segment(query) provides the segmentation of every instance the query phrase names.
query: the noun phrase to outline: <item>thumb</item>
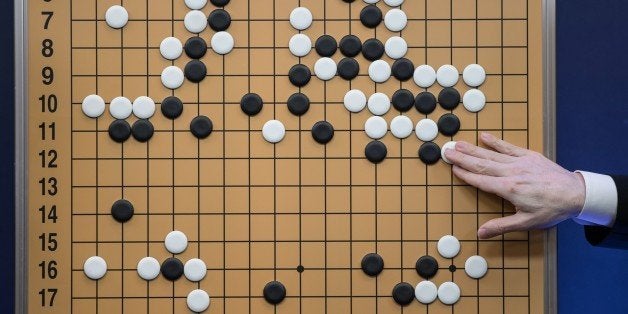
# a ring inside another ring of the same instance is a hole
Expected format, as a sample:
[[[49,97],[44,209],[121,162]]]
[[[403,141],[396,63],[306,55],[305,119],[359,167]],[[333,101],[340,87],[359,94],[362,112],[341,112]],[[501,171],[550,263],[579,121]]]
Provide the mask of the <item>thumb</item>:
[[[513,215],[500,218],[497,218],[490,220],[482,225],[479,229],[477,234],[480,239],[486,239],[491,238],[511,232],[516,231],[526,230],[527,218],[522,213],[517,213]]]

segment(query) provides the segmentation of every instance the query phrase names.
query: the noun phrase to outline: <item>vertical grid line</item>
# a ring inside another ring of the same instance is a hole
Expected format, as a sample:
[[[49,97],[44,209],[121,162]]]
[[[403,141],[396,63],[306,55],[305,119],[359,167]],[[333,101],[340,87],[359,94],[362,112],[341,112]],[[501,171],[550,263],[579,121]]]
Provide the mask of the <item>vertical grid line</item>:
[[[504,0],[500,0],[500,24],[501,32],[500,51],[501,59],[500,74],[501,72],[500,80],[501,88],[500,86],[501,99],[501,129],[502,127],[501,137],[503,140],[504,136],[504,130],[503,132],[504,124],[504,74],[503,76],[504,68],[504,4]],[[500,241],[501,241],[502,275],[502,313],[506,313],[505,282],[505,272],[504,268],[505,256],[505,252],[504,250],[505,246],[504,235],[502,235]],[[501,199],[501,216],[504,217],[504,201],[505,200]]]
[[[96,236],[96,255],[99,255],[99,246],[98,242],[99,232],[99,223],[98,214],[99,210],[98,206],[99,202],[99,187],[98,189],[99,181],[99,143],[98,132],[95,139],[96,168],[95,181],[96,190],[95,193],[96,224],[95,228]],[[98,22],[96,19],[95,24],[95,72],[96,76],[95,81],[95,93],[98,94],[99,85],[98,84],[99,79],[98,76],[98,67],[99,63],[98,52]],[[99,312],[99,283],[97,280],[95,284],[96,288],[96,305],[95,313],[98,314]],[[98,14],[98,8],[97,1],[95,1],[95,17],[97,20]],[[97,132],[98,130],[98,118],[95,121],[95,128]]]
[[[426,232],[425,241],[425,255],[429,255],[429,206],[428,169],[429,169],[427,164],[424,164],[425,172],[425,222],[426,220],[425,227]],[[425,64],[429,64],[428,61],[428,0],[424,0],[425,7],[424,8],[425,19],[424,26],[424,32],[425,60]],[[426,307],[426,313],[429,314],[430,306],[429,303]],[[429,91],[426,87],[424,91]],[[427,114],[425,114],[425,118],[427,118]]]
[[[121,307],[122,313],[124,313],[124,255],[124,223],[121,223],[121,242],[120,246],[121,254],[122,267],[121,274],[121,298],[122,296]],[[121,43],[120,54],[121,59],[120,66],[121,95],[124,96],[124,28],[120,28],[120,39]],[[121,167],[121,199],[125,199],[124,188],[124,147],[124,143],[121,143],[121,157],[120,161]],[[121,6],[124,6],[124,0],[120,0]]]

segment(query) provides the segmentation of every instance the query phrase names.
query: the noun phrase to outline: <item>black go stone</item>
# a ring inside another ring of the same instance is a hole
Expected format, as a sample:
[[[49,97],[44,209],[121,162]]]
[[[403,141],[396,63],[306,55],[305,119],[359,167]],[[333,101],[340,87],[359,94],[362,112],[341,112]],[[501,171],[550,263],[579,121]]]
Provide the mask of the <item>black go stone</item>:
[[[128,201],[123,199],[120,199],[113,203],[111,210],[111,214],[114,219],[119,222],[122,223],[129,221],[132,217],[134,213],[134,208],[132,204]]]
[[[193,135],[198,138],[201,139],[207,138],[213,130],[213,123],[208,117],[204,116],[197,116],[191,121],[190,126],[190,130]]]
[[[169,257],[163,262],[161,266],[161,272],[164,277],[170,281],[174,281],[180,278],[183,274],[184,270],[184,266],[182,262],[178,259],[173,257]]]
[[[338,45],[336,41],[332,36],[328,35],[322,35],[316,40],[315,45],[315,49],[320,56],[325,57],[330,57],[334,55],[338,48]]]
[[[308,84],[311,78],[311,73],[310,69],[306,66],[302,64],[297,64],[292,67],[289,71],[289,79],[292,84],[298,87],[302,87]]]
[[[400,305],[405,306],[409,304],[414,300],[415,296],[415,290],[413,286],[406,282],[402,282],[394,286],[392,293],[393,298],[396,303]]]
[[[152,124],[149,120],[145,119],[141,119],[134,122],[134,123],[131,129],[132,134],[135,139],[140,142],[146,142],[151,139],[154,133],[154,128]]]
[[[360,14],[360,19],[363,25],[369,28],[375,28],[381,23],[383,16],[381,9],[374,5],[366,5],[362,10]]]
[[[384,44],[379,40],[375,38],[372,38],[365,41],[362,47],[362,53],[365,58],[370,61],[374,61],[380,59],[383,55],[385,51]]]
[[[415,98],[411,91],[405,89],[401,89],[396,91],[393,95],[391,99],[392,104],[395,109],[401,112],[406,112],[414,106],[415,102]]]
[[[187,56],[193,59],[200,59],[206,54],[207,50],[207,44],[203,38],[196,36],[189,38],[186,42],[184,46],[184,50]]]
[[[231,19],[230,15],[226,10],[222,9],[216,9],[211,12],[208,17],[208,25],[215,31],[224,31],[228,29],[231,24]]]
[[[369,253],[362,258],[361,263],[361,267],[364,273],[372,277],[379,275],[383,271],[384,267],[384,261],[382,257],[376,253]]]
[[[257,115],[262,110],[263,106],[263,101],[261,97],[257,94],[253,93],[248,93],[242,97],[240,104],[241,110],[248,115],[251,116]]]
[[[362,50],[362,45],[361,41],[357,36],[353,35],[346,35],[340,40],[339,47],[341,53],[347,57],[354,57],[358,55]]]
[[[116,142],[121,143],[127,140],[131,135],[131,127],[128,122],[124,120],[119,119],[113,121],[110,125],[108,129],[108,133],[111,139]]]
[[[442,89],[438,96],[438,102],[441,106],[443,108],[447,110],[452,110],[456,108],[459,104],[461,99],[460,94],[456,89],[450,87]]]
[[[392,68],[392,75],[396,78],[401,81],[406,81],[413,77],[414,71],[415,70],[414,65],[409,59],[404,58],[400,58],[393,63]]]
[[[173,96],[169,96],[162,101],[161,106],[161,111],[164,116],[169,119],[176,119],[182,114],[183,110],[183,104],[181,100],[177,97]]]
[[[438,270],[438,264],[437,260],[433,257],[428,255],[425,255],[418,259],[415,266],[417,272],[422,278],[429,279],[435,276]]]
[[[309,110],[310,106],[310,101],[308,97],[304,94],[300,93],[295,93],[290,96],[287,101],[288,110],[293,114],[297,116],[300,116],[304,114]]]
[[[210,0],[210,2],[214,5],[218,7],[223,7],[229,4],[230,0]]]
[[[280,282],[276,281],[271,281],[266,284],[263,290],[263,294],[266,301],[271,304],[275,305],[281,303],[285,299],[286,295],[286,289],[284,285]]]
[[[377,164],[384,160],[387,154],[387,148],[385,144],[379,141],[375,140],[367,144],[365,148],[365,155],[368,160],[373,163]]]
[[[198,60],[192,60],[187,63],[184,69],[184,74],[186,78],[190,81],[194,83],[198,83],[202,81],[206,77],[207,73],[207,69],[204,63]]]
[[[427,165],[431,165],[437,163],[441,156],[441,151],[439,146],[432,142],[426,142],[420,146],[418,153],[420,160]]]
[[[360,68],[358,62],[352,58],[343,58],[338,64],[337,68],[337,72],[339,76],[346,80],[351,80],[358,76]]]
[[[418,94],[415,99],[415,104],[414,102],[415,107],[419,112],[424,114],[428,114],[432,113],[435,109],[437,105],[437,101],[435,97],[432,93],[426,91]]]
[[[325,121],[319,121],[314,124],[311,131],[313,137],[315,141],[321,144],[326,144],[331,141],[334,135],[334,128],[329,122]]]
[[[459,131],[460,127],[460,122],[459,118],[455,115],[451,113],[447,113],[440,117],[437,123],[440,133],[446,136],[453,136]]]

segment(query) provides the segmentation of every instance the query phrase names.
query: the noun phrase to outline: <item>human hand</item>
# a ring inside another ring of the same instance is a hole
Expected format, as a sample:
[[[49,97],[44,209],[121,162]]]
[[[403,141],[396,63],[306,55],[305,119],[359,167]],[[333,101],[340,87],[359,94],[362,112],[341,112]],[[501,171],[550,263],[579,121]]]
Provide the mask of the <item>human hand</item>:
[[[483,148],[464,142],[457,142],[455,149],[447,149],[444,156],[453,163],[453,173],[462,180],[486,192],[495,194],[505,199],[514,205],[517,211],[514,215],[493,219],[482,225],[478,231],[478,237],[482,239],[490,238],[510,232],[548,228],[555,225],[564,220],[577,216],[583,207],[585,200],[585,186],[583,177],[578,173],[568,171],[540,154],[514,145],[499,139],[488,133],[483,133],[480,140],[493,150]]]

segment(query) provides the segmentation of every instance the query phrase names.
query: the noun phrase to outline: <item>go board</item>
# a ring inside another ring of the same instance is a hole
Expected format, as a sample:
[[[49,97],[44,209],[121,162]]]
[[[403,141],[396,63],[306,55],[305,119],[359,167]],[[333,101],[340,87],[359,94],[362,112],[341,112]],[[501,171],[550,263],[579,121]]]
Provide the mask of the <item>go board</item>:
[[[23,267],[25,274],[20,301],[30,313],[189,313],[191,292],[200,289],[210,298],[208,313],[541,313],[546,307],[546,245],[543,232],[515,233],[489,240],[477,240],[476,230],[483,222],[515,211],[507,202],[469,186],[452,176],[451,166],[439,159],[437,148],[454,139],[476,143],[484,131],[521,146],[543,152],[543,37],[541,1],[521,0],[408,0],[404,1],[266,0],[188,1],[191,7],[200,2],[198,20],[183,0],[34,0],[24,3],[25,48],[25,121],[23,185],[18,213],[25,217]],[[448,84],[461,97],[470,89],[462,72],[469,64],[480,64],[486,77],[478,88],[484,96],[483,108],[470,110],[457,99],[452,106],[441,104],[425,112],[415,109],[414,97],[425,91],[438,96]],[[438,122],[439,133],[419,159],[419,148],[426,144],[412,133],[396,137],[386,126],[402,114],[414,125],[424,118]],[[414,286],[426,279],[438,286],[451,281],[460,290],[454,304],[446,304],[447,297],[422,303],[414,299]],[[203,280],[193,281],[181,276],[181,264],[195,257],[205,262]],[[456,236],[461,246],[454,258],[443,257],[436,245],[444,235]],[[465,261],[479,254],[489,267],[481,279],[470,278]],[[167,250],[163,240],[176,229],[188,238],[181,254]],[[147,281],[138,275],[139,260],[152,256],[157,262],[156,278]],[[425,65],[439,72],[430,84],[420,87],[422,78],[408,72],[408,60],[412,69]],[[396,35],[406,43],[405,63],[391,69],[399,49],[383,44]],[[349,33],[356,36],[363,49],[349,57],[339,41]],[[384,135],[365,134],[365,122],[375,114],[384,120]],[[417,261],[427,255],[439,265],[427,279],[418,274]],[[349,90],[360,90],[369,100],[368,109],[360,99],[355,109],[344,100]],[[413,96],[408,108],[388,100],[401,89]],[[207,25],[202,20],[224,5],[223,18]],[[311,40],[304,45],[288,45],[295,34],[301,33]],[[161,42],[171,36],[186,47],[182,54],[176,40],[164,48]],[[340,78],[342,62],[354,73]],[[163,270],[169,257],[182,263]],[[200,36],[209,48],[189,44]],[[382,21],[394,5],[399,7],[392,18]],[[98,261],[106,262],[106,272],[100,272]],[[445,130],[451,117],[456,130]],[[384,102],[369,99],[378,92]],[[102,259],[88,265],[94,255]],[[295,93],[302,99],[288,101]],[[225,11],[231,22],[225,27]]]

